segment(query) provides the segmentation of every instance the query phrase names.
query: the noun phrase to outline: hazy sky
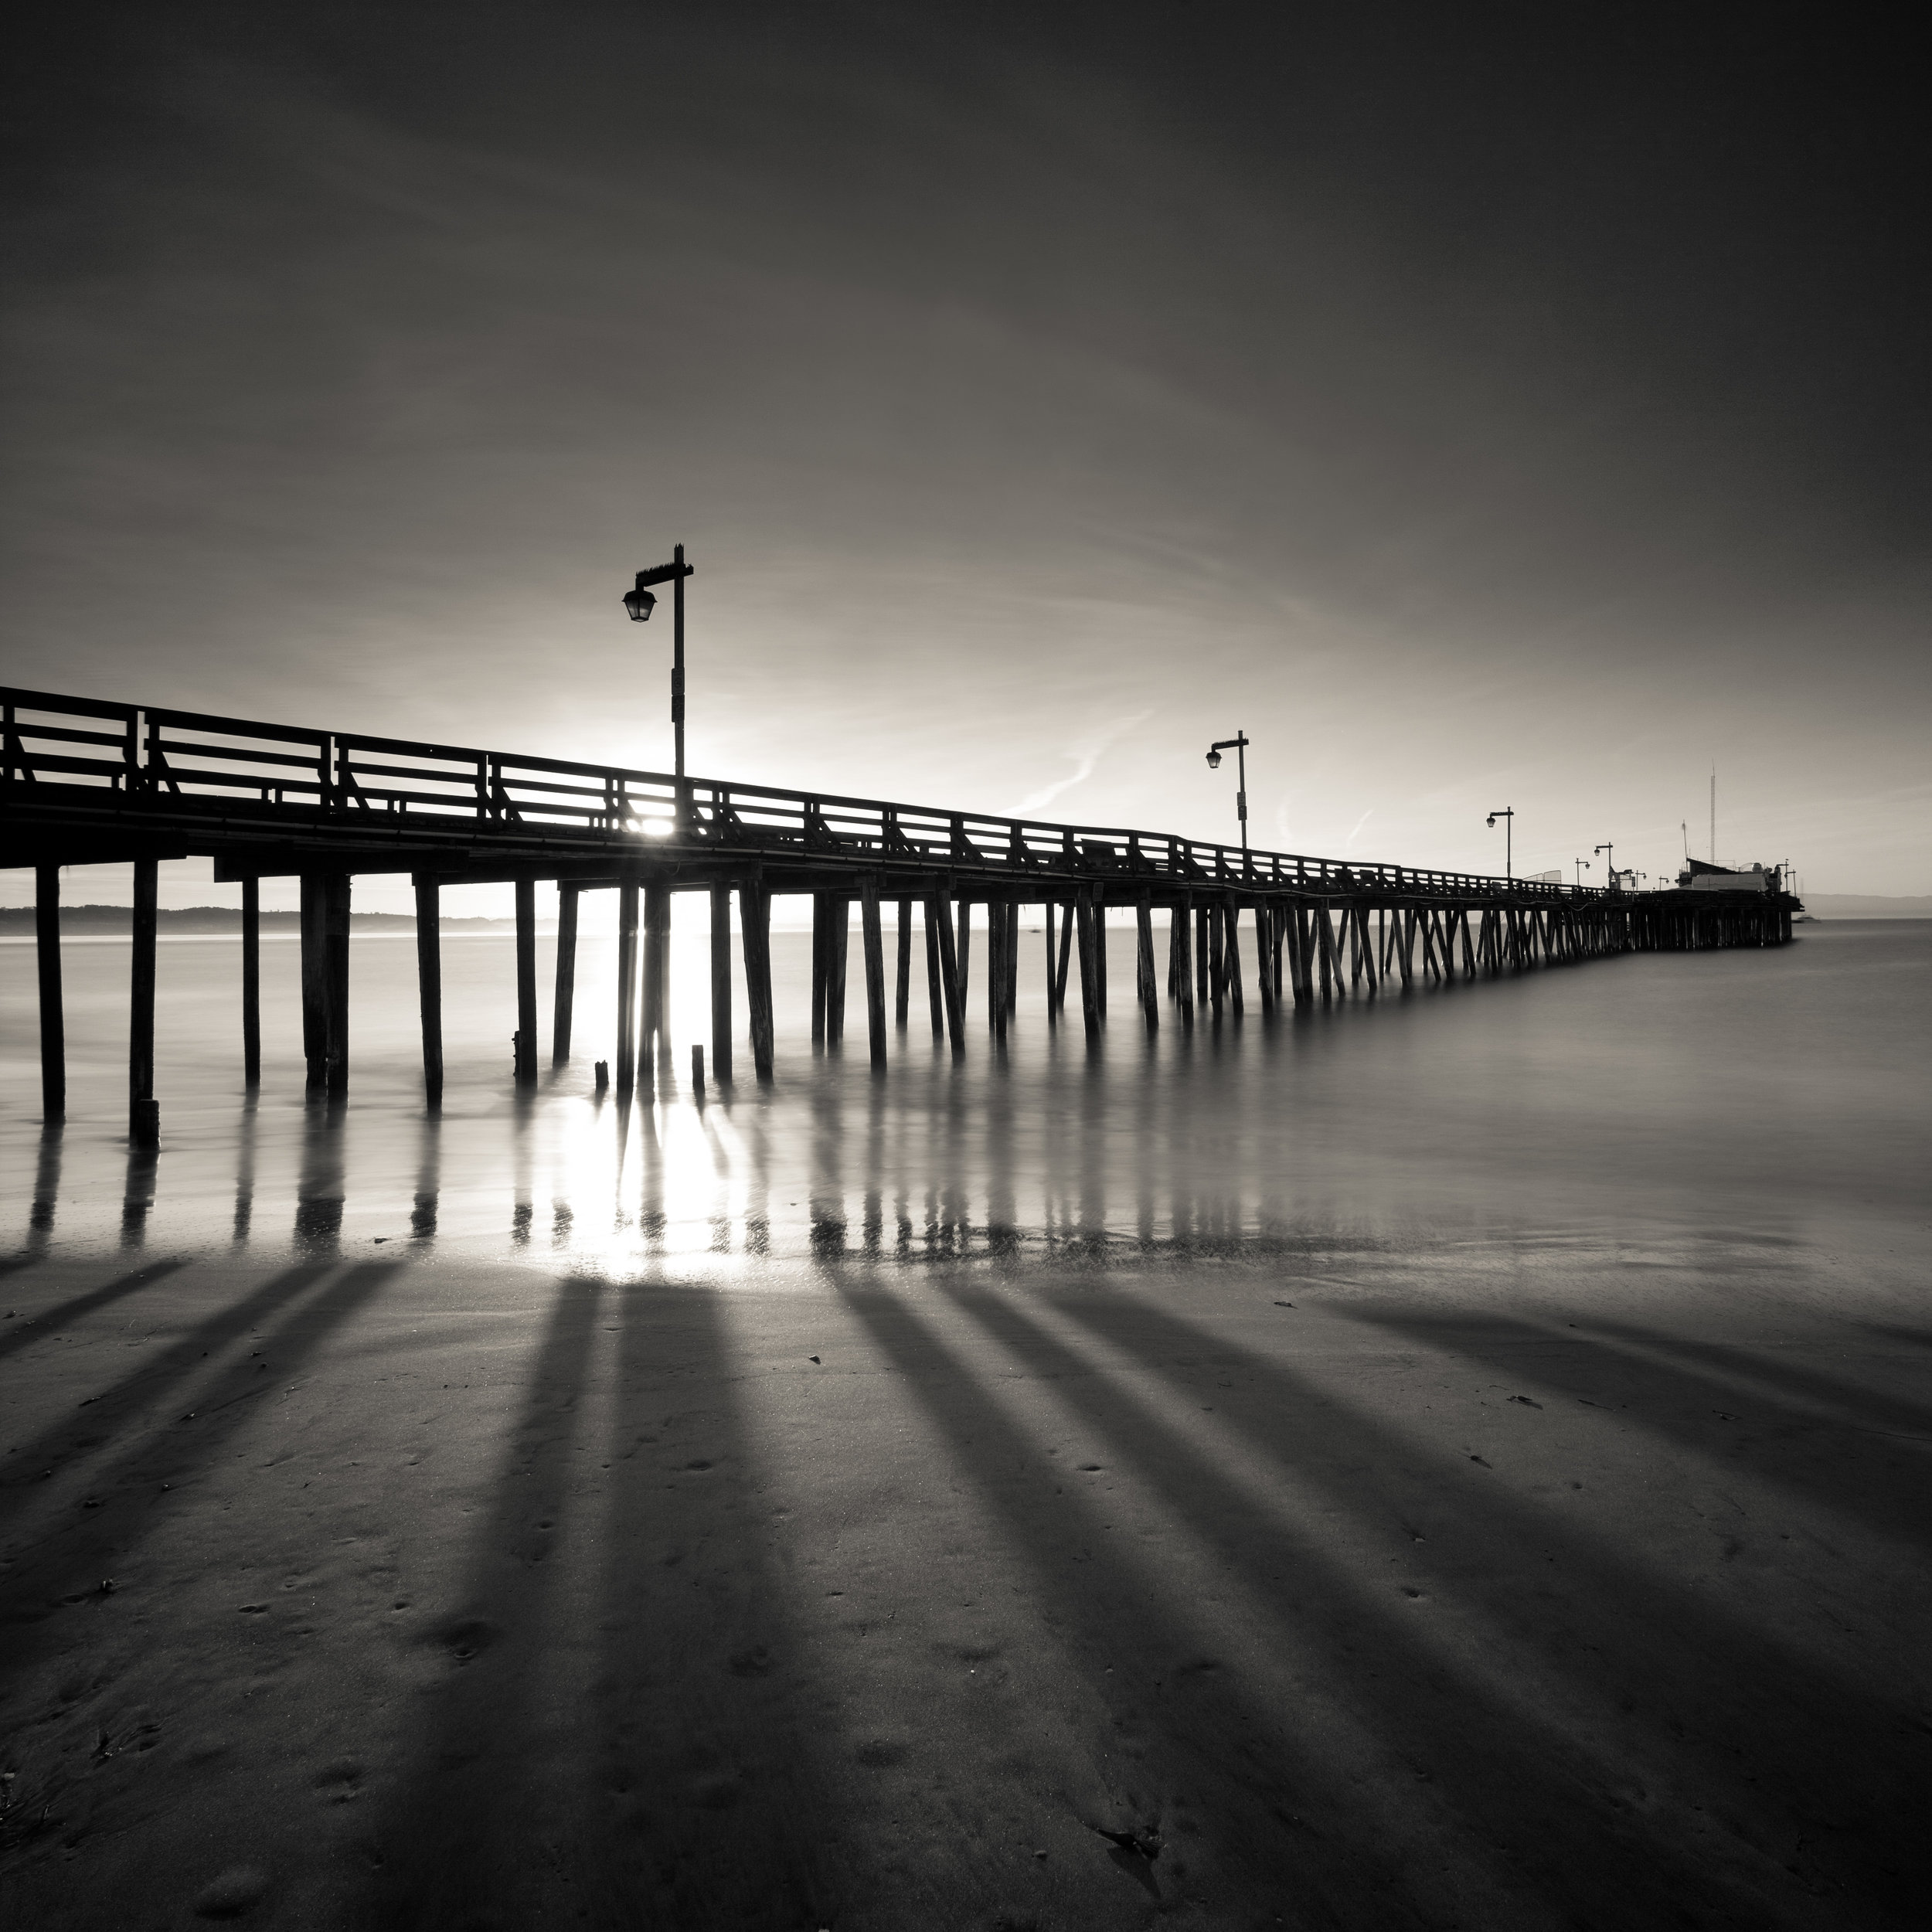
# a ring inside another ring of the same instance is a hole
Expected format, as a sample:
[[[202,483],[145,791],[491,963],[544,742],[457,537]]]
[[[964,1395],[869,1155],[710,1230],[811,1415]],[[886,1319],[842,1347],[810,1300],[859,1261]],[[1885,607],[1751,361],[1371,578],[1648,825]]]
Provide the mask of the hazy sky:
[[[5,678],[42,689],[664,767],[669,624],[628,625],[617,602],[635,570],[689,546],[693,770],[882,796],[1232,838],[1232,770],[1207,773],[1208,740],[1247,730],[1256,842],[1292,851],[1500,869],[1488,809],[1516,807],[1519,869],[1565,866],[1602,840],[1653,873],[1705,849],[1708,772],[1720,771],[1719,860],[1792,860],[1818,891],[1932,892],[1926,121],[1908,57],[1853,9],[1041,7],[71,5],[12,70],[6,213]]]

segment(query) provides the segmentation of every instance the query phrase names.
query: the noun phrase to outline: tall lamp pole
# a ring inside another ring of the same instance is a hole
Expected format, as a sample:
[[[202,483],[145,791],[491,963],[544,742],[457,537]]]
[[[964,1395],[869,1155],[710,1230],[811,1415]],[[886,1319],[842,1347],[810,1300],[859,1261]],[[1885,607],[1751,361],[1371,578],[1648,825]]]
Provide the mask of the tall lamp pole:
[[[1492,829],[1498,817],[1505,821],[1505,879],[1513,880],[1513,808],[1498,808],[1488,815],[1487,825]]]
[[[1610,890],[1616,890],[1617,875],[1614,861],[1614,844],[1610,842],[1594,847],[1594,851],[1597,855],[1610,854],[1607,866]]]
[[[672,563],[637,572],[634,587],[622,601],[632,621],[647,622],[656,602],[651,587],[668,581],[674,585],[674,633],[671,696],[671,711],[674,735],[674,769],[675,781],[675,817],[679,831],[683,831],[689,817],[685,767],[685,716],[684,580],[696,573],[685,563],[684,546],[675,544]]]
[[[1237,750],[1237,813],[1242,851],[1248,850],[1247,808],[1245,785],[1245,750],[1250,743],[1240,731],[1234,739],[1215,742],[1206,753],[1206,761],[1210,769],[1218,769],[1222,763],[1221,752],[1231,747]]]
[[[1580,873],[1582,870],[1590,869],[1590,862],[1583,860],[1579,856],[1574,862],[1577,869],[1577,885],[1580,889]]]

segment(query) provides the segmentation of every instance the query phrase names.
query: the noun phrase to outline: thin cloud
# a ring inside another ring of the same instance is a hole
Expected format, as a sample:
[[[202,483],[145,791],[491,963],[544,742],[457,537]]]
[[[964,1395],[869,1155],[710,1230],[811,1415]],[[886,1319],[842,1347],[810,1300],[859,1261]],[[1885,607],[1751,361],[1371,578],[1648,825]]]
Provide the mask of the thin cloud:
[[[1017,815],[1026,816],[1042,811],[1060,796],[1089,778],[1107,751],[1127,733],[1153,715],[1151,708],[1111,722],[1077,743],[1067,755],[1074,760],[1077,767],[1072,774],[1027,794],[1020,802]]]

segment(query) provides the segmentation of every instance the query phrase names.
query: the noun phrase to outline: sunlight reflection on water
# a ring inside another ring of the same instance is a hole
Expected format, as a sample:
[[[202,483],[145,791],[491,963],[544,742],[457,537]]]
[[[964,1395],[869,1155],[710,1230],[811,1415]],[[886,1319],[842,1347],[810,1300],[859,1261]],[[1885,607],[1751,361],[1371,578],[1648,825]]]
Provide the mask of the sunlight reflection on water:
[[[494,936],[446,943],[447,1100],[440,1119],[424,1115],[418,1087],[413,946],[357,937],[348,1105],[304,1102],[292,942],[264,945],[264,1083],[252,1104],[240,1092],[234,940],[185,939],[162,947],[158,1080],[164,1141],[158,1157],[129,1152],[121,1114],[128,948],[118,941],[67,946],[70,1117],[63,1134],[40,1134],[30,946],[0,950],[7,1104],[0,1143],[0,1242],[26,1250],[248,1248],[298,1252],[437,1243],[624,1277],[663,1267],[721,1281],[771,1258],[1108,1256],[1397,1247],[1503,1226],[1641,1241],[1647,1228],[1738,1230],[1772,1238],[1835,1216],[1912,1212],[1922,1203],[1931,1063],[1923,999],[1927,926],[1817,927],[1785,951],[1637,957],[1297,1014],[1184,1029],[1171,1008],[1151,1039],[1132,1005],[1132,934],[1112,934],[1113,1012],[1104,1042],[1090,1051],[1077,1026],[1048,1030],[1033,934],[1019,1016],[1005,1049],[986,1041],[976,945],[971,1043],[957,1061],[931,1039],[921,981],[883,1078],[866,1065],[862,985],[854,991],[842,1048],[816,1054],[804,1033],[808,940],[777,934],[778,1078],[760,1089],[740,1037],[738,1080],[692,1093],[689,1044],[708,1033],[703,942],[685,927],[674,952],[672,1051],[656,1093],[624,1111],[591,1091],[591,1062],[609,1054],[611,949],[594,941],[580,949],[576,1057],[525,1098],[509,1085],[512,941]]]

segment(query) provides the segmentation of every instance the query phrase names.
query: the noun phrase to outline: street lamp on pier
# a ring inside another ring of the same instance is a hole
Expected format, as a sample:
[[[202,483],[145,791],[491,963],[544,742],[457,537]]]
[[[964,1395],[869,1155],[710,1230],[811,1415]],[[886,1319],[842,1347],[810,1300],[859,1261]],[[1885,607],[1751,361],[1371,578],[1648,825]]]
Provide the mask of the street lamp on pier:
[[[1221,752],[1232,747],[1237,751],[1237,815],[1239,821],[1241,848],[1245,854],[1248,848],[1247,820],[1248,812],[1245,786],[1245,750],[1250,743],[1240,731],[1234,739],[1214,742],[1205,756],[1210,770],[1218,770],[1222,762]]]
[[[1596,855],[1610,854],[1607,866],[1609,889],[1614,892],[1617,888],[1617,873],[1614,861],[1614,844],[1607,842],[1593,849]]]
[[[689,818],[685,771],[685,710],[684,580],[696,573],[685,563],[683,545],[675,545],[672,563],[638,572],[634,588],[621,600],[631,620],[640,623],[648,621],[657,602],[651,587],[668,581],[674,585],[674,631],[670,709],[674,730],[675,813],[679,831],[683,831]]]
[[[1492,829],[1499,817],[1505,821],[1505,879],[1513,880],[1513,808],[1498,808],[1488,815],[1487,825]]]
[[[1577,886],[1580,889],[1580,873],[1582,870],[1590,869],[1590,862],[1577,858],[1573,861],[1577,869]]]

